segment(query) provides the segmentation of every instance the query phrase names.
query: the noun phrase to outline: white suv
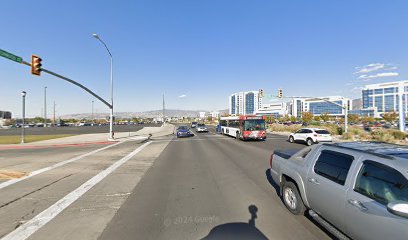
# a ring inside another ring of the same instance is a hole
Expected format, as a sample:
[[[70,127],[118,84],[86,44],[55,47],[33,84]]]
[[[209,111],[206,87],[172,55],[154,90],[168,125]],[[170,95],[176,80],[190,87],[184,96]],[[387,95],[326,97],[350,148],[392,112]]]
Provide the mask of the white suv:
[[[332,141],[332,137],[330,133],[326,130],[325,129],[309,128],[303,128],[294,133],[290,134],[289,138],[289,142],[293,143],[297,141],[301,141],[306,143],[309,146],[313,144],[313,143],[324,142],[330,142]]]

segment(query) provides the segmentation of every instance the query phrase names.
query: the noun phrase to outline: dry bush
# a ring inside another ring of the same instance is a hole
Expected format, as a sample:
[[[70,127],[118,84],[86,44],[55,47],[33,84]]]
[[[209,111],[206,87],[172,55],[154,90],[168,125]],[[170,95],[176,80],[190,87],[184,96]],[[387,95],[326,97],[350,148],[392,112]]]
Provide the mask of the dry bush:
[[[302,128],[302,126],[300,125],[291,125],[289,126],[281,124],[273,123],[275,124],[270,124],[269,127],[270,131],[275,132],[295,132]]]

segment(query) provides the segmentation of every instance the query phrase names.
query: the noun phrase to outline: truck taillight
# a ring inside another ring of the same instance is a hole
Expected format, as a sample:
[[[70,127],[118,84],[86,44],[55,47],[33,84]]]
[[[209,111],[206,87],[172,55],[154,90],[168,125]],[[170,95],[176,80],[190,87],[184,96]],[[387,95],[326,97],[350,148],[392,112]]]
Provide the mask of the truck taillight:
[[[270,166],[272,169],[273,154],[274,156],[273,152],[270,157]]]

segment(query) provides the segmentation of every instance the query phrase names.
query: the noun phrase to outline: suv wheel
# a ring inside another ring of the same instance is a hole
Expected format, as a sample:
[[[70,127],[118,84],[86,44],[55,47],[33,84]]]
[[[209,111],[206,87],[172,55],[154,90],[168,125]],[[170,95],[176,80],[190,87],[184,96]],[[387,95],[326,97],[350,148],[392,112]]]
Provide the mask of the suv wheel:
[[[289,137],[289,142],[292,143],[294,143],[294,137],[292,136]]]
[[[305,210],[305,207],[302,200],[298,190],[296,186],[293,182],[284,182],[282,193],[283,201],[287,209],[292,213],[296,215],[304,214]]]
[[[309,137],[306,141],[306,145],[309,146],[311,146],[313,144],[313,140],[310,138]]]

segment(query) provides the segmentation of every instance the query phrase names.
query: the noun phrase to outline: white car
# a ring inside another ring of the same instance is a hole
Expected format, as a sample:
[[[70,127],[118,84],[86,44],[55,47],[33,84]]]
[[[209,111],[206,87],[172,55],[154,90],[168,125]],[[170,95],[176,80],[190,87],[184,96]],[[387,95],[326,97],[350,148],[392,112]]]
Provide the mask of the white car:
[[[309,128],[303,128],[294,133],[290,134],[289,138],[289,142],[293,143],[297,141],[301,141],[306,143],[309,146],[315,143],[322,142],[330,142],[332,141],[332,137],[330,133],[326,130],[325,129]]]
[[[197,124],[196,128],[196,132],[208,132],[208,129],[205,124]]]

